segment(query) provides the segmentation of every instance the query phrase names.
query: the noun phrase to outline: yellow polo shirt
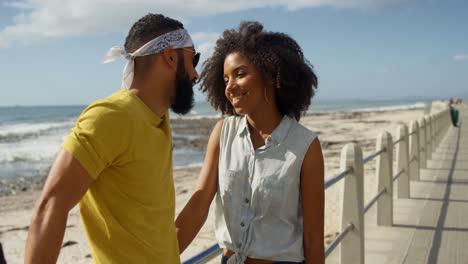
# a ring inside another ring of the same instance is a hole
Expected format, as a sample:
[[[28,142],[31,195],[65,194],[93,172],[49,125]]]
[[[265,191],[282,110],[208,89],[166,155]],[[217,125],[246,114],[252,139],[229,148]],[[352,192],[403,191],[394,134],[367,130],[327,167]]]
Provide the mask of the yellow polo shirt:
[[[180,263],[175,224],[175,196],[172,172],[172,141],[169,117],[159,118],[136,96],[127,90],[121,90],[106,98],[95,102],[84,110],[62,147],[81,163],[81,164],[95,180],[80,202],[81,219],[87,234],[94,262],[98,264],[117,263],[131,264],[156,263]]]

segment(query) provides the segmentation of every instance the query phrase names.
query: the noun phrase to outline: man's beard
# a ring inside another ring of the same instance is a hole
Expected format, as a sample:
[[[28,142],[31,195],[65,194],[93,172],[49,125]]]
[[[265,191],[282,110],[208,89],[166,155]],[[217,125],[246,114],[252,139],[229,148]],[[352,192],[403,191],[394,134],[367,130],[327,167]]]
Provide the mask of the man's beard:
[[[171,106],[172,111],[175,113],[184,115],[188,113],[192,109],[194,105],[194,98],[193,85],[185,69],[184,65],[183,60],[179,60],[179,63],[176,74],[175,87],[175,97],[174,101]]]

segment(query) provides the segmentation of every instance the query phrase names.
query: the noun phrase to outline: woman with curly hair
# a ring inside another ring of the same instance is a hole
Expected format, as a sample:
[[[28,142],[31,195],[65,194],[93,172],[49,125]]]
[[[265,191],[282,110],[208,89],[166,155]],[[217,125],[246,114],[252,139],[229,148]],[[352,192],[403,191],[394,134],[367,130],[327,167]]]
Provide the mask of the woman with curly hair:
[[[308,108],[317,86],[317,78],[298,44],[286,34],[265,31],[259,22],[242,22],[238,30],[226,30],[217,42],[213,56],[205,62],[200,78],[202,91],[207,93],[208,99],[214,108],[222,112],[225,118],[216,124],[210,137],[204,163],[195,192],[176,220],[180,252],[184,250],[196,235],[206,220],[210,205],[215,195],[215,236],[223,252],[221,263],[324,263],[323,233],[324,229],[324,166],[320,143],[316,135],[298,123],[301,116]]]

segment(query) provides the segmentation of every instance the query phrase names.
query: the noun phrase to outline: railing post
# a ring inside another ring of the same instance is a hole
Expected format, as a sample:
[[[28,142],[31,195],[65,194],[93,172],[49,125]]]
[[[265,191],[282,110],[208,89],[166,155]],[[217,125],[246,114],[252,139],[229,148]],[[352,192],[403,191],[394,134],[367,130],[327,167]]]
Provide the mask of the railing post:
[[[445,122],[446,110],[444,110],[439,114],[441,115],[440,120],[441,127],[440,128],[442,133],[441,133],[440,137],[440,141],[442,141],[443,137],[443,134],[445,134]]]
[[[450,107],[447,106],[446,113],[446,131],[448,131],[452,125],[451,116],[451,112]]]
[[[353,168],[352,172],[345,177],[342,191],[341,226],[340,230],[344,230],[350,222],[354,227],[344,239],[340,245],[340,258],[342,263],[364,264],[364,228],[363,205],[364,201],[363,170],[363,161],[361,148],[356,143],[349,143],[343,147],[341,154],[341,170],[343,171],[350,167]]]
[[[420,168],[426,168],[426,133],[425,120],[426,119],[423,118],[419,119],[419,152],[420,150],[419,160]]]
[[[410,170],[410,179],[413,180],[419,181],[420,180],[419,159],[419,129],[418,122],[416,121],[412,121],[410,125],[410,133],[409,142],[410,162],[409,166]]]
[[[439,145],[439,144],[437,141],[437,136],[439,132],[439,122],[437,122],[439,118],[439,114],[434,114],[432,117],[433,130],[432,132],[433,138],[432,149],[435,153],[435,151]]]
[[[397,145],[396,151],[397,155],[396,159],[397,165],[397,173],[403,171],[398,180],[398,198],[409,198],[410,190],[409,174],[410,174],[409,166],[409,161],[408,156],[409,158],[408,141],[408,129],[406,125],[399,125],[397,132],[397,139],[402,139]]]
[[[426,160],[428,160],[432,158],[432,142],[431,138],[432,130],[432,120],[430,116],[425,116],[426,126]],[[427,167],[427,162],[426,165]]]
[[[446,120],[447,110],[444,110],[441,114],[441,122],[440,120],[441,126],[441,132],[439,141],[442,142],[443,139],[445,135],[446,131]]]
[[[377,205],[377,224],[381,226],[392,226],[393,222],[393,156],[393,147],[391,134],[385,131],[378,136],[376,147],[378,152],[381,148],[386,150],[380,154],[377,159],[376,170],[378,181],[378,188],[377,193],[384,189],[387,191],[378,199]]]
[[[439,143],[443,141],[442,140],[444,136],[446,131],[445,130],[445,120],[446,110],[444,110],[444,111],[440,113],[440,122],[439,120],[440,126]]]
[[[435,115],[433,114],[430,115],[431,125],[431,149],[433,153],[436,148],[435,141],[436,126],[436,122]]]
[[[451,116],[450,109],[447,105],[447,109],[445,111],[445,116],[444,120],[445,118],[444,127],[444,135],[447,132],[450,127],[451,123]]]
[[[443,111],[439,113],[439,119],[438,124],[439,122],[438,129],[438,145],[439,145],[443,138],[445,134],[446,130],[446,122],[445,124],[447,110],[443,110]]]
[[[432,149],[435,151],[437,149],[438,145],[437,141],[438,129],[438,115],[437,113],[432,115],[433,125],[432,137],[433,139]]]

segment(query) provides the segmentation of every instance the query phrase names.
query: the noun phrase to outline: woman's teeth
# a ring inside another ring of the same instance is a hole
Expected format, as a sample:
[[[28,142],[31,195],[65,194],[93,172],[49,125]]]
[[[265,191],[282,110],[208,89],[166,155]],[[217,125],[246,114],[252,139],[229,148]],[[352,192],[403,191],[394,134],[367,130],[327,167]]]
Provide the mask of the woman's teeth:
[[[248,91],[246,92],[245,92],[234,95],[231,96],[232,100],[232,103],[235,104],[239,102],[245,95],[248,95]]]

